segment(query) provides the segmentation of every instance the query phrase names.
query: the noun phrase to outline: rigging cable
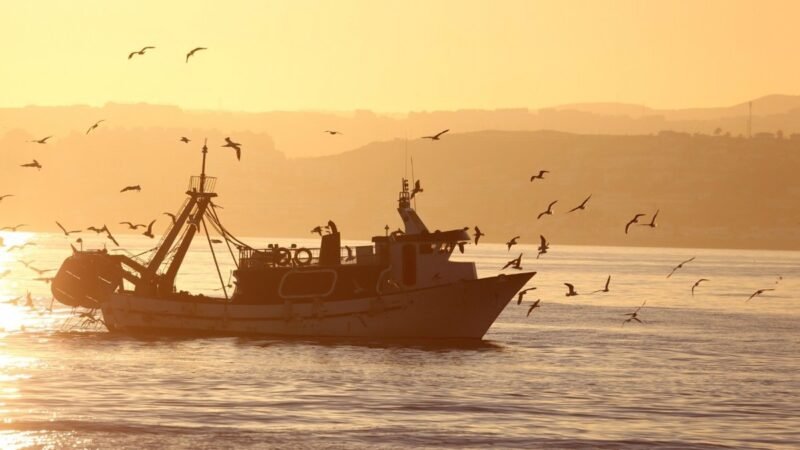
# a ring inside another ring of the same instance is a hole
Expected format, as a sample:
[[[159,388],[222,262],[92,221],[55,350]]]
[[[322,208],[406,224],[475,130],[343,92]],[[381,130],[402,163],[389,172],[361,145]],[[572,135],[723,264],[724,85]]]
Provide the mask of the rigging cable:
[[[223,277],[220,270],[215,253],[207,227],[204,219],[201,217],[201,222],[203,226],[204,231],[206,235],[209,246],[219,278],[226,301],[226,309],[227,307],[227,303],[229,299]]]

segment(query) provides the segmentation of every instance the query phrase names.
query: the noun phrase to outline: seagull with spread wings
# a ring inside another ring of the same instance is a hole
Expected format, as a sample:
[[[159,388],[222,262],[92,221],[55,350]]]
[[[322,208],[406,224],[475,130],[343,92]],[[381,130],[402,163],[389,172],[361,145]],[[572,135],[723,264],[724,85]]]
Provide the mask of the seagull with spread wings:
[[[71,234],[78,233],[82,231],[83,230],[72,230],[68,231],[64,226],[57,221],[55,222],[60,229],[61,229],[65,236],[69,236]]]
[[[759,296],[765,292],[769,291],[773,291],[776,289],[772,288],[768,288],[766,289],[760,289],[756,291],[751,295],[749,297],[746,301],[750,301],[752,299],[757,296]]]
[[[128,225],[129,229],[133,230],[137,230],[140,227],[145,227],[148,225],[142,224],[135,224],[131,222],[127,221],[124,221],[119,223],[119,224],[123,224]]]
[[[532,175],[530,178],[530,182],[532,182],[536,179],[544,179],[544,174],[551,173],[547,170],[540,170],[538,174]]]
[[[568,292],[564,295],[568,297],[575,296],[579,295],[572,284],[570,283],[562,283],[568,288]]]
[[[37,168],[39,170],[43,169],[42,168],[42,165],[35,159],[30,163],[23,164],[19,167],[33,168]]]
[[[638,219],[646,215],[643,213],[639,213],[635,215],[633,219],[632,219],[626,224],[625,229],[625,234],[628,234],[628,231],[631,225],[638,223]]]
[[[708,279],[702,278],[695,282],[691,289],[692,296],[694,296],[695,290],[695,288],[699,286],[702,282],[706,281],[710,281]]]
[[[513,268],[518,270],[522,270],[521,263],[521,259],[523,255],[521,252],[520,255],[516,258],[509,261],[505,264],[501,270],[505,270],[507,268]]]
[[[638,318],[638,314],[641,309],[645,306],[646,302],[646,300],[645,300],[642,305],[637,308],[634,312],[630,313],[622,314],[630,317],[627,318],[629,319],[624,320],[622,324],[623,327],[627,322],[635,321],[644,324],[645,322]]]
[[[676,271],[682,268],[683,268],[684,264],[686,264],[693,261],[696,257],[693,256],[693,257],[689,259],[682,262],[673,268],[671,272],[668,274],[666,278],[670,278]]]
[[[548,207],[547,210],[541,213],[537,216],[537,220],[541,219],[543,216],[548,215],[552,215],[553,213],[552,207],[559,201],[557,200],[555,201],[551,202]]]
[[[479,238],[485,235],[485,233],[481,232],[480,228],[476,225],[474,228],[474,241],[475,245],[478,245]]]
[[[581,204],[570,210],[567,212],[570,213],[579,210],[584,210],[587,202],[591,199],[592,195],[590,194]]]
[[[527,316],[528,318],[533,311],[533,310],[540,307],[540,305],[541,299],[537,299],[536,301],[532,303],[527,312],[526,318]]]
[[[204,50],[207,50],[207,48],[203,47],[197,47],[195,48],[194,48],[186,54],[185,62],[188,63],[189,60],[196,52]]]
[[[540,255],[547,253],[547,249],[548,250],[550,246],[546,239],[543,235],[540,235],[540,245],[538,248],[537,259],[539,259]]]
[[[657,227],[656,220],[660,210],[657,210],[656,212],[649,223],[639,224],[641,226],[647,226],[651,228],[655,228]]]
[[[434,135],[428,136],[423,136],[422,139],[429,139],[433,141],[438,141],[442,135],[450,131],[448,130],[450,129],[446,129]]]
[[[154,236],[152,232],[152,230],[153,226],[156,221],[156,219],[155,219],[151,221],[147,227],[147,230],[142,234],[152,239]]]
[[[509,252],[512,246],[517,245],[517,240],[520,239],[520,236],[515,236],[507,242],[506,243]]]
[[[536,287],[530,287],[532,288],[527,288],[519,292],[518,295],[517,305],[520,305],[525,294],[530,291],[535,290],[538,288]]]
[[[597,290],[590,293],[591,294],[597,293],[600,292],[604,292],[606,293],[610,291],[609,288],[611,277],[611,275],[610,274],[607,278],[607,280],[603,289]]]
[[[129,53],[128,57],[129,61],[135,55],[144,55],[146,51],[151,49],[155,49],[155,47],[153,46],[147,46],[145,47],[144,47],[140,50]]]
[[[16,232],[17,230],[18,229],[22,227],[29,226],[26,224],[19,224],[19,225],[3,227],[4,228],[0,228],[0,231],[9,231]]]
[[[98,128],[100,124],[101,123],[105,121],[105,119],[103,119],[96,122],[88,128],[85,134],[87,135],[92,131]]]
[[[226,147],[234,149],[236,153],[237,160],[241,160],[241,144],[236,142],[232,141],[230,137],[225,137],[226,144],[222,145],[222,147]]]
[[[53,137],[52,136],[48,136],[41,139],[35,140],[37,139],[31,140],[29,142],[41,144],[46,144],[49,139]]]

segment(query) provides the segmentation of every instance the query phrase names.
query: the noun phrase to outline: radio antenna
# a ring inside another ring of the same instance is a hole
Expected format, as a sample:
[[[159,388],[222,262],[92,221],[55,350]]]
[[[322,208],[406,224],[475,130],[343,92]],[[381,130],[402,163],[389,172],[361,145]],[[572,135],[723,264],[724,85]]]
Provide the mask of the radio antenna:
[[[408,155],[408,139],[407,134],[406,132],[405,143],[405,155],[404,160],[405,166],[404,177],[407,178],[408,176],[408,160],[409,156]]]
[[[412,186],[415,186],[414,169],[413,156],[410,157],[411,169],[411,182]],[[414,197],[414,208],[416,211],[417,207],[416,202],[416,197]]]

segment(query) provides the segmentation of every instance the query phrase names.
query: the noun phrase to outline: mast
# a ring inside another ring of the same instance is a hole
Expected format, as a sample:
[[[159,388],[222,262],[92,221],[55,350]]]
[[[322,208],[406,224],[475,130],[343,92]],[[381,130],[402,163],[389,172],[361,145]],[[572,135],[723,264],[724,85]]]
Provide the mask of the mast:
[[[186,192],[189,198],[177,216],[175,222],[169,230],[158,249],[149,262],[146,269],[142,275],[142,282],[136,285],[136,292],[142,294],[171,293],[174,288],[174,280],[192,241],[194,236],[199,230],[203,218],[212,199],[218,195],[213,192],[215,178],[206,175],[206,166],[208,149],[206,140],[202,148],[202,159],[200,176],[191,176],[189,188]],[[173,248],[173,246],[182,231],[183,235],[178,245],[174,250],[174,255],[163,275],[158,273],[160,267]]]
[[[205,182],[206,176],[205,172],[206,164],[206,159],[208,151],[207,144],[207,138],[205,138],[203,147],[202,148],[202,164],[200,178],[200,192],[203,193],[205,189]]]

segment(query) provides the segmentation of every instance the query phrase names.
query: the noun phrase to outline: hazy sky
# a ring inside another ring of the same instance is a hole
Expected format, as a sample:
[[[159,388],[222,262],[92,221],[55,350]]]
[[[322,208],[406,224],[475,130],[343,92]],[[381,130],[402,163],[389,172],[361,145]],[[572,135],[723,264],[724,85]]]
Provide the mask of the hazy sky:
[[[613,101],[667,107],[730,105],[770,93],[797,94],[800,80],[800,60],[798,56],[800,2],[750,1],[407,1],[198,1],[31,0],[2,2],[0,84],[4,87],[0,106],[84,104],[101,105],[109,101],[176,104],[188,108],[243,110],[347,110],[363,108],[386,112],[462,108],[537,107],[576,102]],[[148,44],[158,47],[151,53],[127,61],[127,54]],[[195,45],[211,48],[184,64],[184,54]]]

